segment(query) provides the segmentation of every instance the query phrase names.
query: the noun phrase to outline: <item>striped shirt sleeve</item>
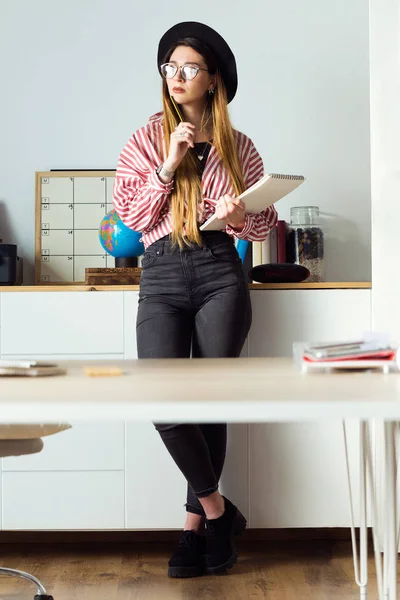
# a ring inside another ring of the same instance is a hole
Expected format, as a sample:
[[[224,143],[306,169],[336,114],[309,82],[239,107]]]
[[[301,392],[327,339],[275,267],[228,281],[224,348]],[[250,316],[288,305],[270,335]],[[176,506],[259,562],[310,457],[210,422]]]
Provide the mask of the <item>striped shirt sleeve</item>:
[[[269,233],[277,223],[278,217],[276,210],[273,205],[258,213],[250,213],[246,214],[244,228],[240,231],[236,231],[227,224],[226,229],[227,233],[234,236],[239,239],[245,239],[251,241],[263,241],[267,238]],[[243,161],[243,169],[245,184],[247,189],[253,185],[263,177],[264,173],[264,168],[262,159],[251,140],[249,150]]]
[[[136,231],[143,232],[154,227],[158,222],[167,209],[167,200],[173,188],[173,181],[164,185],[156,174],[157,165],[161,162],[146,132],[146,128],[142,128],[133,135],[120,154],[117,167],[113,192],[113,203],[117,213],[125,225]]]

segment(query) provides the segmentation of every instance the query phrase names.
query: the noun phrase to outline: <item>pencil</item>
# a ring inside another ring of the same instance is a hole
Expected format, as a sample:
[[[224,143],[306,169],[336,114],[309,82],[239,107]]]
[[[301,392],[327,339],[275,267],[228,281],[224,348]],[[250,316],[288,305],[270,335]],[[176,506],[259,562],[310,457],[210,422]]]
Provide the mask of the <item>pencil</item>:
[[[183,118],[181,114],[173,97],[171,95],[170,97],[171,101],[173,104],[180,120],[182,122],[183,122]]]

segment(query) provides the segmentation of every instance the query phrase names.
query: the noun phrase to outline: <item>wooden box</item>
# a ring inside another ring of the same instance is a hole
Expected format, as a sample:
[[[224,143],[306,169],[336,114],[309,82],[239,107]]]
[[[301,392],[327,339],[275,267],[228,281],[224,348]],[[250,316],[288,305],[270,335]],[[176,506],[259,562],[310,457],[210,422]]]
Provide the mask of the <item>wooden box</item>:
[[[85,268],[85,285],[139,285],[142,269],[135,267],[127,267],[123,268]]]

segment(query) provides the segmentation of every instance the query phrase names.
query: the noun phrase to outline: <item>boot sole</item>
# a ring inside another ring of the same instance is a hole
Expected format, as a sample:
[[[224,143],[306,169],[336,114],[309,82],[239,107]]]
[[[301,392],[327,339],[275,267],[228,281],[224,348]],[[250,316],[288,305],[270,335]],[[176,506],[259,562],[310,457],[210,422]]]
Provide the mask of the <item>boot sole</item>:
[[[199,577],[205,574],[205,567],[168,567],[168,576],[172,578],[188,578]]]

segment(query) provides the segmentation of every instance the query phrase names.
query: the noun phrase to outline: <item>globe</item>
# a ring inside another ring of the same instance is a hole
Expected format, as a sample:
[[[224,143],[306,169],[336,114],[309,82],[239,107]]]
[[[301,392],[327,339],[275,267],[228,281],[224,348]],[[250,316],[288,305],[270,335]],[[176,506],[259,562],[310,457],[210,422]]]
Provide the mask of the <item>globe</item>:
[[[128,227],[122,222],[115,209],[111,209],[102,220],[99,227],[99,240],[101,245],[107,253],[116,258],[127,257],[136,257],[144,254],[144,244],[140,241],[141,233],[133,230]]]

